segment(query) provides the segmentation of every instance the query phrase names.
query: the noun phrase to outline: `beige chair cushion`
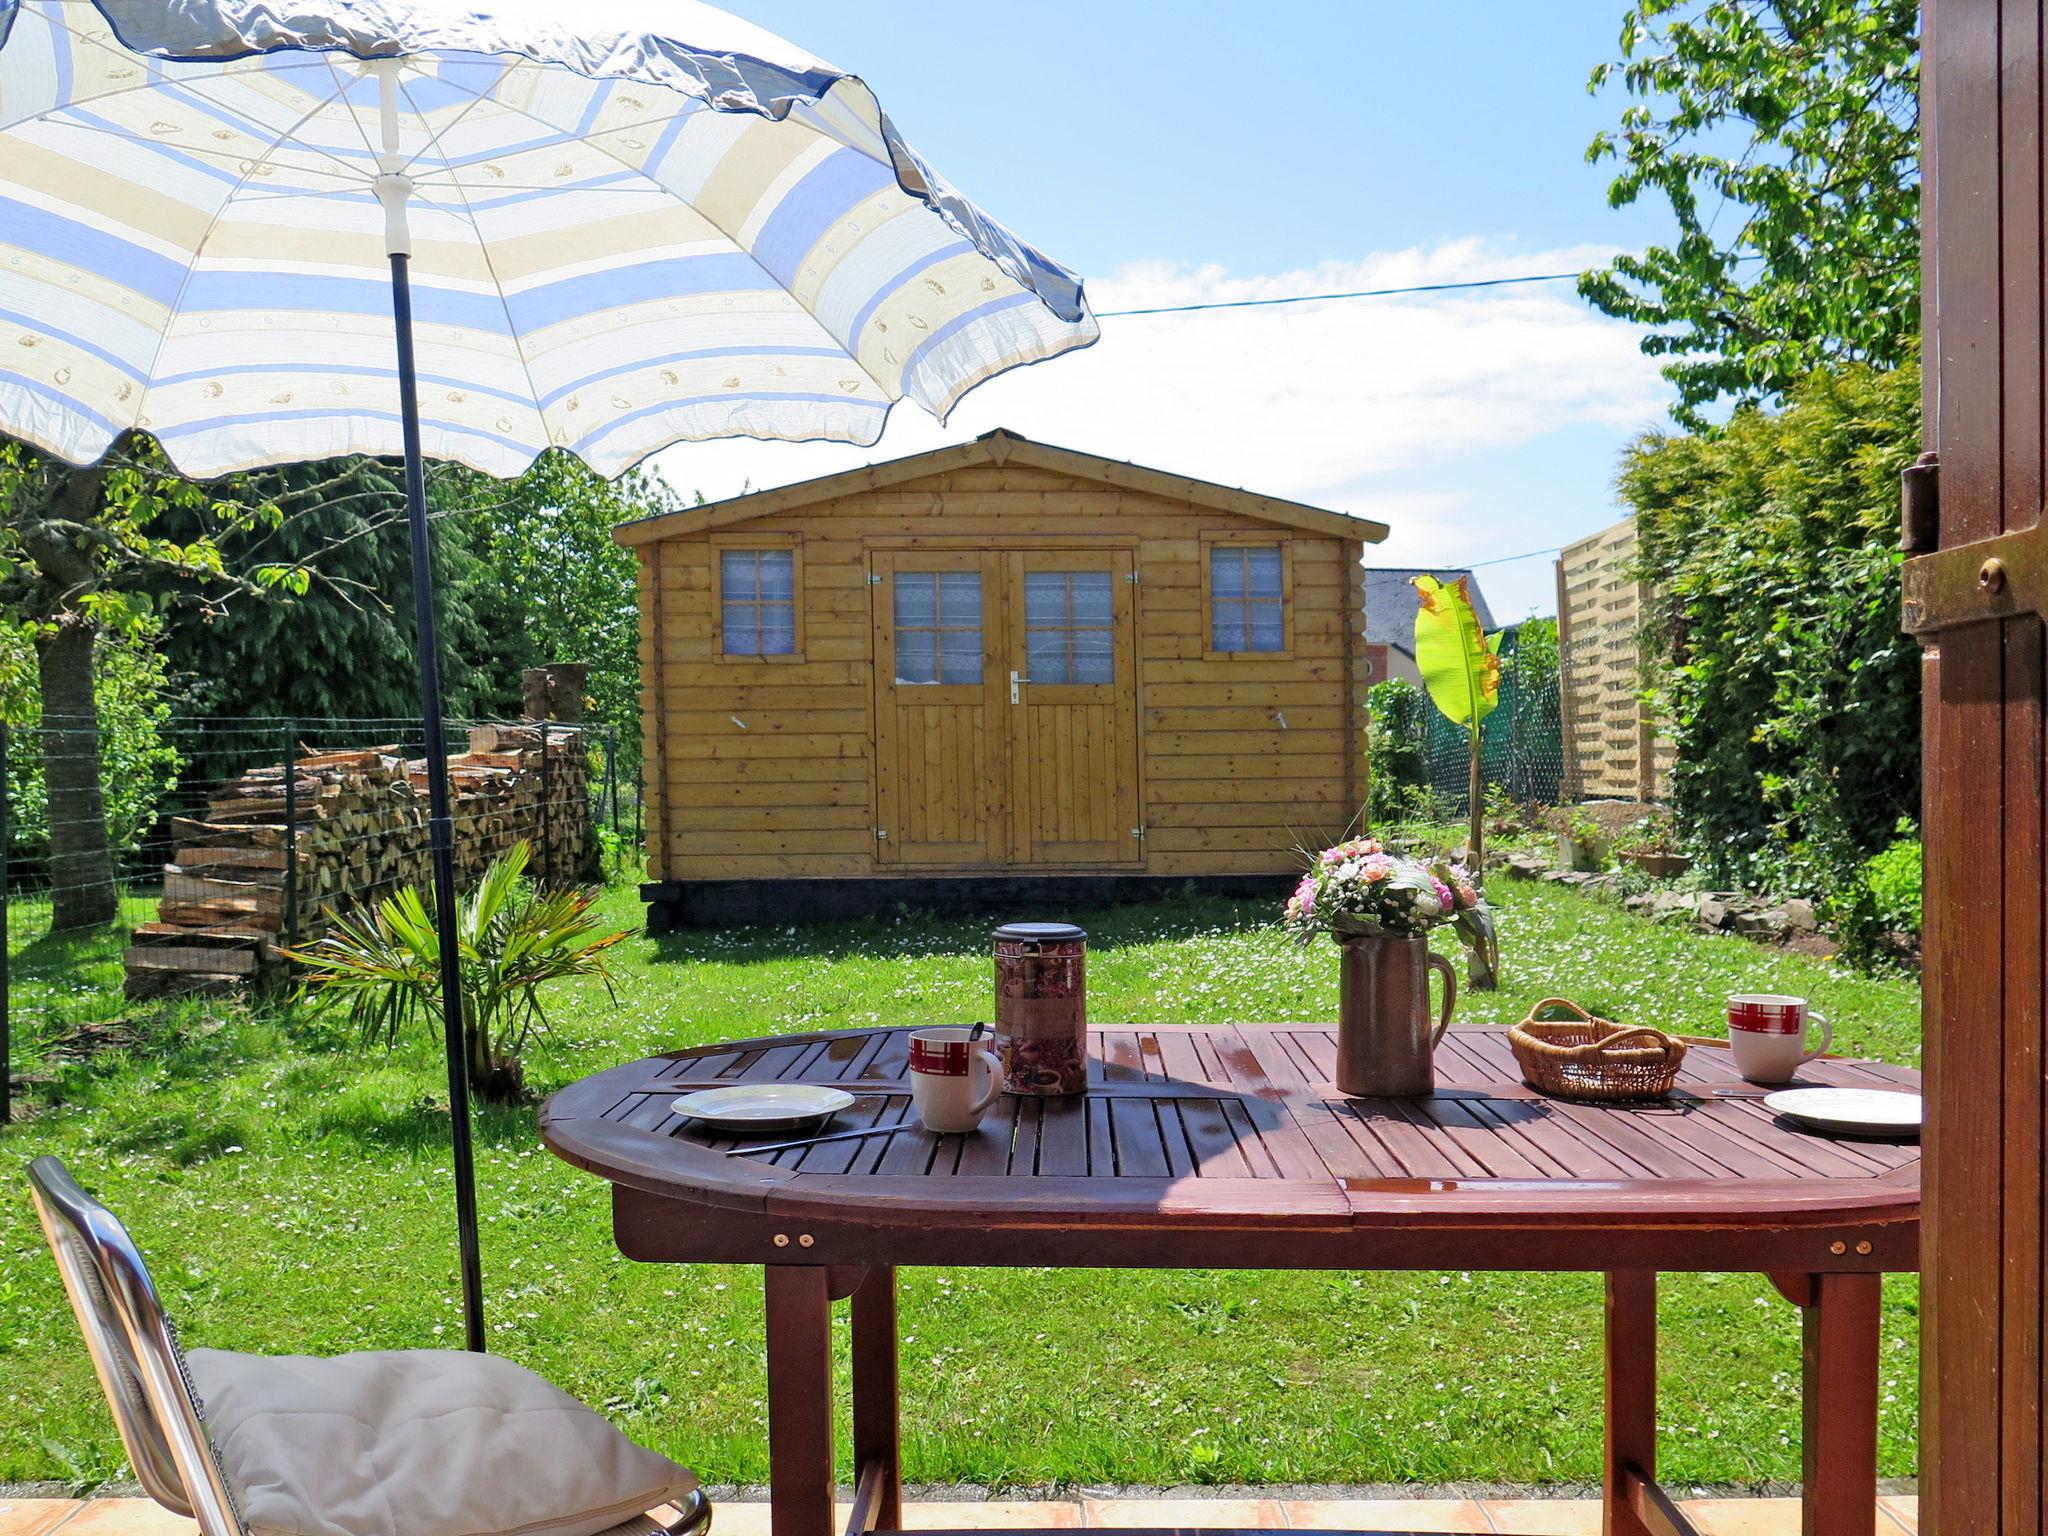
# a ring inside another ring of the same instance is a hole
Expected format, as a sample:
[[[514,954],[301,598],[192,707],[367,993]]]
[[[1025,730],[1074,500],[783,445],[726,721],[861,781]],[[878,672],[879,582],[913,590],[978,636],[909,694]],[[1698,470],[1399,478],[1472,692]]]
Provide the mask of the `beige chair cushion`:
[[[697,1482],[690,1471],[633,1443],[600,1416],[538,1376],[500,1357],[453,1351],[360,1352],[337,1357],[257,1356],[195,1348],[189,1362],[206,1420],[251,1536],[591,1536],[687,1493]]]

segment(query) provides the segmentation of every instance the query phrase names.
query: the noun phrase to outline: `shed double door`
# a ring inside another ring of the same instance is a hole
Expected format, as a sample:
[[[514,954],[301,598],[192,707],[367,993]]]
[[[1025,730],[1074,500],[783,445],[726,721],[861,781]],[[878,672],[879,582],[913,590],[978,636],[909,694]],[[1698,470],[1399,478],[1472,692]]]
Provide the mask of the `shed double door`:
[[[1030,550],[878,550],[871,555],[876,692],[877,858],[901,866],[1045,868],[1134,864],[1140,859],[1133,555],[1126,549]]]

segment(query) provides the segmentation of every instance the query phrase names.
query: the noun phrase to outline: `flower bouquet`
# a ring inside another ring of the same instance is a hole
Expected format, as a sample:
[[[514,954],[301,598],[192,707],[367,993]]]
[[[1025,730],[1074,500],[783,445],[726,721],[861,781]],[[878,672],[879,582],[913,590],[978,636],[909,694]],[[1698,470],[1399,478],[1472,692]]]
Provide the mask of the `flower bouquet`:
[[[1325,932],[1340,940],[1368,937],[1418,937],[1448,922],[1491,970],[1497,944],[1494,917],[1468,868],[1448,860],[1424,861],[1389,853],[1377,840],[1360,837],[1317,852],[1286,905],[1285,922],[1304,943]]]
[[[1286,906],[1286,925],[1305,943],[1321,932],[1334,936],[1340,945],[1339,1017],[1334,1082],[1347,1095],[1376,1097],[1422,1095],[1434,1092],[1433,1051],[1451,1017],[1458,991],[1451,963],[1428,949],[1429,931],[1450,924],[1471,950],[1473,973],[1491,975],[1498,958],[1493,917],[1468,869],[1449,860],[1425,861],[1391,854],[1376,840],[1359,837],[1316,853]],[[1444,980],[1444,1002],[1432,1023],[1428,979],[1433,971]]]

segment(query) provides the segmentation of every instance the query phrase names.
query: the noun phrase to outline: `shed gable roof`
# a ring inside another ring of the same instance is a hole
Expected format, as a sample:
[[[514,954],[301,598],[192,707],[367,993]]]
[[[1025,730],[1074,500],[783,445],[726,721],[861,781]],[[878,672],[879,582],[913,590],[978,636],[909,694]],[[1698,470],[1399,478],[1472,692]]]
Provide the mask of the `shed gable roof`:
[[[1377,543],[1387,538],[1388,526],[1375,521],[1032,441],[1000,428],[976,440],[778,488],[623,523],[614,529],[615,541],[630,546],[726,527],[866,491],[881,490],[952,470],[985,465],[1019,464],[1318,534]]]

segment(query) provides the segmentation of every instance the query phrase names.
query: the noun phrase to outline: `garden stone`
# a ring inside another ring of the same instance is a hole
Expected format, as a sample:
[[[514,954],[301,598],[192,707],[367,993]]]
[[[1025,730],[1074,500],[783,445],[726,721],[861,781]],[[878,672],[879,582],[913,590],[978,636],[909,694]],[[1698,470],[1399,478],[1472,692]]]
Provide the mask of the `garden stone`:
[[[1777,909],[1736,913],[1732,922],[1733,930],[1742,936],[1756,939],[1773,939],[1782,934],[1787,926],[1783,912]]]
[[[1702,898],[1694,893],[1671,891],[1660,891],[1650,894],[1651,911],[1660,919],[1667,919],[1675,915],[1682,915],[1689,920],[1697,917]]]
[[[1703,929],[1718,930],[1727,927],[1732,916],[1732,909],[1729,900],[1720,895],[1708,895],[1700,901],[1697,910],[1697,921]]]
[[[1819,925],[1817,912],[1812,902],[1802,898],[1794,898],[1785,902],[1780,910],[1788,929],[1799,932],[1809,932],[1817,930]]]

